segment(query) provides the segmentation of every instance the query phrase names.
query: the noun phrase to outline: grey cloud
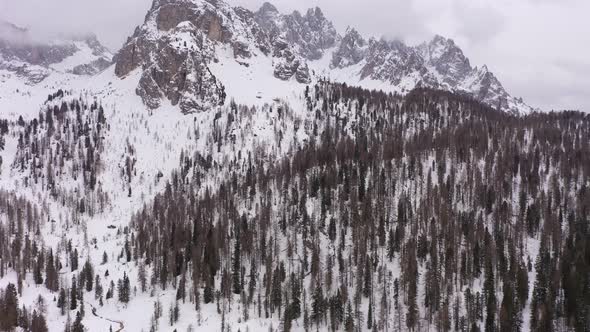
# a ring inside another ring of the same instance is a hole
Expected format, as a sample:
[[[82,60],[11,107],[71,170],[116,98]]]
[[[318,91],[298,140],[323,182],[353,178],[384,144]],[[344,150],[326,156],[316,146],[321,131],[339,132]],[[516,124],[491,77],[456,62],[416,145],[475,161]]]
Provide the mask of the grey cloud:
[[[480,5],[476,4],[471,1],[456,1],[454,4],[454,13],[455,19],[458,23],[458,33],[466,37],[470,43],[476,44],[481,43],[485,43],[500,33],[504,29],[505,17],[502,13],[488,4]]]
[[[36,39],[50,39],[62,35],[82,35],[94,32],[109,48],[116,49],[121,46],[126,36],[131,34],[135,26],[141,23],[150,4],[150,0],[27,0],[0,0],[0,18],[10,22],[29,29],[32,37]]]

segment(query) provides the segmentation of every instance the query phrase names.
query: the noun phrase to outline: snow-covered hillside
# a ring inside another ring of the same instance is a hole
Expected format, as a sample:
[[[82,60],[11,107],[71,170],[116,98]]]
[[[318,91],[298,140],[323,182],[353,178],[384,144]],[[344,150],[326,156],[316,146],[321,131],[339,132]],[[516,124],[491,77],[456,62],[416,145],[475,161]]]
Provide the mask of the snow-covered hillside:
[[[36,39],[27,30],[19,28],[9,23],[0,21],[0,107],[3,118],[23,117],[28,118],[36,116],[43,101],[47,100],[47,96],[61,88],[69,88],[91,80],[91,76],[99,73],[111,65],[112,55],[110,51],[100,44],[95,35],[65,38],[56,38],[49,41]]]

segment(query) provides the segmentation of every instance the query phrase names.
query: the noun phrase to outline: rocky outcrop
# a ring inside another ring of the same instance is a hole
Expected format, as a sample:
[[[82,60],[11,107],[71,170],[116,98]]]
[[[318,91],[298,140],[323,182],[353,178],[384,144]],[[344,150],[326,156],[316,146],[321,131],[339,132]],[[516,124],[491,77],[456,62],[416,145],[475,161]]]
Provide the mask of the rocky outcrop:
[[[267,2],[255,13],[255,21],[266,35],[272,50],[272,54],[275,59],[274,64],[274,76],[282,80],[289,80],[294,77],[297,82],[304,84],[311,82],[311,75],[307,61],[316,60],[322,58],[327,50],[335,46],[340,38],[332,23],[327,20],[319,8],[310,9],[304,16],[296,11],[288,15],[283,15],[279,13],[275,6]]]
[[[337,35],[331,23],[327,21],[319,9],[310,10],[304,18],[295,14],[286,19],[281,16],[280,25],[269,17],[279,13],[268,3],[257,14],[240,7],[232,7],[222,1],[205,0],[183,1],[156,0],[146,18],[146,22],[138,28],[115,57],[115,73],[122,78],[137,69],[141,69],[141,77],[136,91],[149,108],[159,108],[164,97],[174,105],[179,105],[183,112],[201,111],[223,103],[225,99],[223,84],[209,71],[209,64],[216,59],[215,51],[216,47],[229,46],[236,60],[252,58],[256,50],[265,55],[273,58],[273,73],[278,79],[291,80],[306,84],[312,81],[306,55],[312,58],[321,56],[323,50],[334,45]],[[268,16],[268,20],[260,20],[261,15]],[[300,47],[292,43],[296,40]]]
[[[274,76],[279,79],[284,80],[289,80],[294,77],[300,83],[306,84],[312,81],[307,63],[299,55],[295,54],[290,46],[286,41],[280,39],[275,41],[273,46],[274,50],[273,54],[275,58],[274,65]]]
[[[281,15],[273,5],[269,3],[265,3],[256,13],[256,21],[265,31],[268,35],[271,41],[282,39],[292,46],[301,57],[306,60],[316,60],[322,58],[326,50],[334,47],[340,38],[332,23],[326,19],[320,8],[309,9],[305,15],[302,15],[296,11],[289,15]]]
[[[424,43],[417,47],[417,51],[422,57],[426,65],[431,67],[439,74],[443,82],[451,86],[455,86],[461,83],[473,71],[469,61],[464,55],[461,49],[455,44],[453,40],[436,35],[429,43]]]
[[[112,62],[102,57],[89,63],[76,66],[72,69],[72,73],[76,75],[85,75],[90,76],[95,75],[101,72],[110,66]]]
[[[353,28],[348,27],[347,30],[338,47],[332,55],[331,68],[343,68],[357,64],[364,59],[367,43],[363,37]]]
[[[388,41],[384,39],[379,40],[371,39],[369,43],[365,59],[365,64],[360,73],[361,79],[369,78],[375,80],[387,82],[397,86],[403,86],[409,78],[415,80],[407,87],[410,89],[419,82],[424,86],[437,87],[437,81],[428,72],[424,65],[423,60],[415,50],[399,41]]]
[[[136,92],[148,107],[153,109],[159,107],[163,98],[168,99],[172,105],[179,105],[182,111],[186,113],[201,111],[224,103],[225,97],[224,87],[210,71],[207,65],[213,56],[213,47],[209,32],[202,31],[196,28],[191,22],[186,21],[179,24],[166,35],[158,39],[152,39],[146,34],[138,33],[136,37],[129,41],[117,56],[116,75],[123,76],[141,66],[142,72]]]
[[[60,62],[76,53],[78,49],[74,44],[70,43],[66,44],[48,45],[32,43],[21,43],[17,41],[5,40],[0,39],[0,53],[5,60],[10,61],[20,61],[32,65],[47,66]]]
[[[411,48],[400,41],[395,41],[371,39],[366,45],[363,38],[354,29],[349,29],[343,38],[333,55],[331,62],[331,68],[344,68],[358,64],[363,65],[358,73],[360,80],[368,79],[386,82],[396,87],[402,92],[406,92],[418,86],[442,89],[457,92],[466,93],[489,105],[509,112],[518,113],[529,112],[531,108],[518,99],[512,97],[508,94],[499,81],[485,66],[480,69],[471,67],[469,60],[454,41],[437,35],[430,41]]]
[[[141,77],[137,91],[149,108],[159,107],[162,98],[168,99],[172,104],[180,106],[184,112],[204,110],[224,102],[224,85],[209,71],[209,63],[217,61],[215,49],[223,47],[231,50],[236,61],[246,66],[252,57],[267,56],[272,59],[274,77],[281,80],[293,80],[306,85],[312,81],[310,62],[330,55],[328,72],[334,69],[341,69],[343,73],[359,80],[379,81],[392,85],[394,90],[404,93],[418,86],[430,87],[465,93],[492,106],[514,112],[531,109],[520,100],[511,97],[492,73],[485,70],[471,67],[469,60],[452,40],[437,35],[430,41],[417,46],[409,46],[400,41],[372,38],[368,40],[352,27],[341,37],[319,8],[310,9],[303,15],[296,11],[288,15],[281,14],[271,3],[264,3],[256,13],[240,7],[234,7],[221,0],[155,0],[143,24],[128,41],[116,57],[116,74],[122,77],[137,69],[141,70]],[[348,74],[345,69],[355,66]],[[333,49],[333,54],[325,54]]]

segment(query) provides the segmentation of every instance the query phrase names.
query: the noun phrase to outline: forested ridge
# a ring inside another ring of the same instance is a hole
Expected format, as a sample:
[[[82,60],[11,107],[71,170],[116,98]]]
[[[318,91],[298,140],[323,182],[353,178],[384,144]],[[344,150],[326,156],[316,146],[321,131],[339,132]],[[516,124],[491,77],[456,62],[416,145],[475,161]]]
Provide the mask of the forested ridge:
[[[48,97],[47,107],[36,119],[5,124],[12,130],[1,131],[18,137],[17,153],[11,168],[26,178],[29,186],[40,186],[71,212],[66,230],[84,228],[84,247],[74,245],[68,233],[46,246],[39,231],[45,222],[53,225],[47,205],[0,191],[0,277],[14,270],[17,282],[0,291],[0,330],[10,330],[17,326],[37,332],[47,330],[44,313],[48,306],[58,306],[60,315],[67,316],[65,331],[84,331],[85,299],[92,299],[101,307],[107,304],[125,305],[138,296],[154,298],[150,331],[166,330],[186,314],[196,326],[208,318],[203,313],[218,313],[223,331],[237,330],[227,317],[238,316],[238,322],[269,318],[281,323],[269,326],[270,330],[421,331],[590,331],[590,238],[588,212],[590,205],[590,116],[577,112],[539,113],[519,117],[493,109],[466,96],[428,89],[416,89],[404,97],[322,81],[305,89],[300,112],[284,101],[260,108],[231,104],[211,116],[211,128],[192,127],[194,140],[205,139],[206,148],[182,152],[177,170],[168,177],[164,189],[134,214],[128,227],[113,227],[119,246],[112,251],[87,235],[82,216],[100,212],[109,199],[100,189],[102,134],[110,126],[100,102],[78,97],[66,99],[63,91]],[[32,308],[17,305],[28,274],[38,287],[45,287],[52,298],[39,296]],[[133,146],[128,140],[120,172],[131,198],[136,172]],[[258,129],[244,129],[245,123],[273,127],[259,140],[268,143],[245,149]],[[98,261],[77,250],[89,247],[103,253]],[[175,302],[161,304],[161,291],[175,292]],[[117,278],[108,273],[115,268],[125,271]],[[197,313],[181,309],[188,303]],[[164,177],[158,171],[154,181]]]
[[[135,216],[130,231],[132,258],[151,272],[151,277],[140,277],[142,289],[176,287],[178,300],[194,302],[196,308],[214,303],[222,316],[236,310],[246,319],[253,317],[280,317],[282,331],[296,326],[334,330],[421,330],[430,325],[440,330],[517,331],[528,325],[531,331],[588,331],[590,302],[588,210],[590,203],[589,116],[574,111],[516,117],[493,109],[465,97],[428,89],[416,89],[405,98],[324,82],[306,91],[307,112],[314,112],[313,135],[308,143],[283,159],[272,163],[247,156],[232,161],[236,166],[228,180],[200,195],[203,166],[187,155],[164,192]]]

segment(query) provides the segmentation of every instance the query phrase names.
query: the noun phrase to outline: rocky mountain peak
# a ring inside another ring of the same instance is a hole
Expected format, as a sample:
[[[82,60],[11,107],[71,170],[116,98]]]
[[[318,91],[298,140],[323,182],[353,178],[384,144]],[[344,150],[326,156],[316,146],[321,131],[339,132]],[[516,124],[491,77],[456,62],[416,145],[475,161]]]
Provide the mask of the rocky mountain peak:
[[[333,54],[331,62],[331,68],[344,68],[359,63],[364,57],[367,43],[366,41],[357,30],[351,27],[347,27],[346,33],[343,36],[339,45]]]
[[[318,6],[302,13],[297,11],[287,14],[281,14],[273,4],[266,2],[255,12],[239,7],[234,7],[221,0],[155,0],[145,22],[129,40],[117,56],[115,73],[121,77],[140,67],[143,74],[137,91],[149,107],[159,107],[161,97],[186,106],[182,111],[189,112],[220,104],[224,99],[224,85],[209,71],[209,64],[213,61],[219,61],[216,50],[222,47],[229,47],[233,52],[233,59],[239,63],[260,56],[271,58],[274,76],[282,80],[294,80],[306,84],[312,81],[309,63],[329,55],[329,70],[344,69],[354,66],[354,73],[360,81],[368,79],[390,85],[394,91],[406,92],[417,86],[437,88],[468,93],[492,106],[503,105],[503,109],[516,111],[527,107],[515,102],[498,102],[498,98],[512,100],[494,75],[487,75],[472,66],[460,47],[451,39],[436,34],[430,41],[412,47],[399,40],[366,38],[353,28],[348,28],[342,37]],[[190,90],[198,90],[202,103],[182,102]],[[193,81],[188,68],[197,68]]]
[[[465,79],[472,71],[469,59],[464,55],[462,50],[457,46],[453,40],[443,37],[439,35],[435,35],[433,39],[428,43],[421,44],[417,49],[421,54],[425,61],[426,65],[433,68],[442,78],[443,84],[447,84],[451,86],[455,86]]]
[[[269,4],[263,6],[256,14],[256,21],[262,27],[272,40],[280,39],[285,41],[295,48],[296,53],[307,60],[316,60],[322,58],[326,50],[334,46],[340,38],[331,21],[327,20],[320,8],[310,8],[304,16],[298,11],[285,15],[280,15],[274,6]]]
[[[359,64],[363,66],[356,72],[361,81],[367,79],[388,83],[392,85],[396,91],[404,92],[418,86],[442,89],[470,94],[475,98],[488,104],[506,111],[517,113],[530,112],[531,108],[518,99],[511,97],[505,90],[497,78],[485,67],[478,69],[472,67],[469,60],[464,54],[461,48],[451,39],[436,35],[429,41],[416,46],[410,46],[399,40],[378,39],[372,38],[364,45],[362,36],[353,29],[347,29],[346,34],[342,38],[331,59],[331,68],[344,68]]]
[[[322,21],[327,21],[326,17],[325,17],[323,12],[320,8],[316,6],[315,8],[309,8],[306,14],[306,17],[310,20],[315,19],[313,20]]]
[[[276,7],[272,4],[268,2],[265,2],[257,12],[257,14],[261,15],[270,14],[277,14],[279,13]]]

